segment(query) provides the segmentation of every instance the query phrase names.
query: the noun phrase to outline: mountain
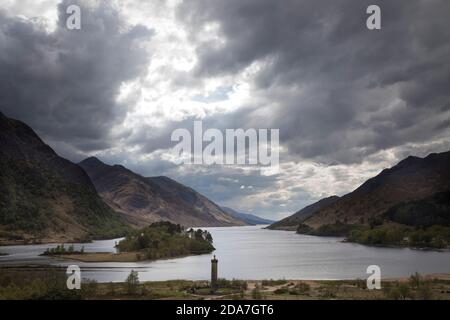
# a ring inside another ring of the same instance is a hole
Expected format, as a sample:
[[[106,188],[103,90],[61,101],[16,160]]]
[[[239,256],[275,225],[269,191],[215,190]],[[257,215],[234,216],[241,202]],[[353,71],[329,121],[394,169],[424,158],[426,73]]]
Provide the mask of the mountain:
[[[297,230],[298,225],[308,218],[320,209],[337,201],[340,198],[337,196],[332,196],[327,198],[322,199],[310,205],[305,207],[299,211],[292,215],[274,223],[269,226],[268,229],[277,230],[286,230],[293,231]]]
[[[226,207],[221,207],[222,210],[232,216],[244,222],[249,225],[265,225],[273,223],[274,221],[267,219],[262,218],[255,215],[243,213],[238,212],[230,208]]]
[[[431,154],[424,158],[410,156],[391,168],[383,170],[380,174],[368,180],[354,191],[342,197],[336,201],[318,210],[303,222],[307,225],[314,228],[327,224],[333,224],[337,222],[348,224],[362,224],[366,225],[385,214],[391,207],[401,204],[421,200],[441,192],[450,191],[450,152],[436,154]]]
[[[167,177],[143,177],[120,165],[110,166],[93,157],[84,160],[80,164],[90,177],[102,198],[115,210],[123,214],[128,222],[138,227],[142,227],[154,222],[164,220],[190,227],[233,226],[246,225],[243,221],[235,218],[224,212],[221,208],[201,194]]]
[[[19,121],[8,118],[0,112],[0,243],[44,242],[84,240],[92,238],[105,238],[123,235],[128,228],[120,216],[102,201],[85,171],[79,166],[59,156],[47,145],[40,138],[30,127]]]

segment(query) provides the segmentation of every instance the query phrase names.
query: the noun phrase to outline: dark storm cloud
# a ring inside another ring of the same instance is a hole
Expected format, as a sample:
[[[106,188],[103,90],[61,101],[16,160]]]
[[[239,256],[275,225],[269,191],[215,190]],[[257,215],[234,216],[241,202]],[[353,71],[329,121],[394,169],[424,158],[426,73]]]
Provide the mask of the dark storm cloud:
[[[100,1],[98,7],[86,6],[87,1],[62,1],[58,6],[58,22],[55,31],[47,32],[41,24],[9,15],[0,10],[0,107],[8,116],[20,119],[34,128],[48,141],[52,141],[55,145],[61,142],[68,144],[77,151],[101,150],[110,147],[111,143],[108,137],[111,127],[125,118],[127,107],[115,101],[121,84],[145,74],[148,62],[148,54],[141,46],[142,42],[150,39],[154,32],[140,25],[127,26],[117,11],[106,1]],[[66,7],[72,4],[81,5],[82,19],[81,30],[67,30],[66,25]]]
[[[314,1],[240,0],[222,1],[221,0],[184,1],[178,9],[178,17],[187,27],[193,40],[197,42],[196,50],[199,61],[193,72],[197,76],[210,77],[236,73],[258,61],[262,67],[254,81],[259,94],[278,105],[265,112],[266,116],[259,125],[280,128],[280,138],[289,149],[290,155],[311,158],[328,163],[337,161],[347,163],[358,162],[379,150],[399,146],[411,142],[428,142],[448,128],[448,115],[443,114],[450,106],[450,30],[448,22],[450,3],[444,0],[377,1],[382,10],[382,31],[369,31],[365,25],[367,7],[374,1]],[[196,38],[204,26],[215,22],[225,43],[206,42]],[[254,112],[244,117],[240,115],[235,117],[236,128],[253,119]]]

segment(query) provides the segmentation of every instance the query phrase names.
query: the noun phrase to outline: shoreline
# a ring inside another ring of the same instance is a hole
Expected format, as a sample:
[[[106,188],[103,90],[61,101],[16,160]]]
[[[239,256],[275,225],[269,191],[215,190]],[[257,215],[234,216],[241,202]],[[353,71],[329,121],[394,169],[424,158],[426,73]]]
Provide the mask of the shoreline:
[[[176,300],[180,299],[189,300],[450,300],[450,274],[430,274],[381,279],[381,290],[369,290],[365,279],[323,280],[270,279],[260,280],[219,279],[217,291],[211,294],[211,285],[209,280],[187,280],[183,279],[161,280],[156,281],[150,280],[139,281],[139,271],[136,275],[137,282],[131,284],[127,279],[119,282],[99,282],[85,278],[81,284],[81,290],[67,291],[65,279],[66,275],[64,268],[56,267],[50,269],[42,268],[38,269],[9,268],[1,270],[0,279],[12,279],[17,285],[6,287],[1,298],[6,300],[55,299],[55,284],[54,279],[61,279],[57,288],[57,299],[94,300]],[[35,281],[40,284],[37,291],[35,285],[29,285]],[[21,288],[21,297],[17,296],[17,287]]]
[[[228,278],[220,278],[230,281],[235,280],[251,282],[271,281],[302,282],[306,282],[310,281],[315,282],[336,282],[359,281],[365,281],[365,279],[356,277],[357,278],[334,279],[330,278],[324,279],[316,279],[302,278],[304,279],[288,278],[252,279]],[[24,271],[33,270],[37,271],[60,270],[66,270],[65,266],[38,264],[33,264],[1,265],[0,263],[0,270],[19,271]],[[446,281],[450,281],[450,272],[448,273],[439,273],[419,274],[422,278],[431,280],[433,279]],[[193,279],[173,278],[175,279],[155,280],[142,281],[142,283],[159,283],[175,281],[202,282],[209,281],[209,279]],[[386,282],[405,281],[409,280],[411,276],[416,273],[411,273],[410,275],[386,277],[380,280]],[[173,258],[157,259],[160,260],[169,260],[179,258],[177,257]],[[98,282],[101,283],[110,283],[110,280],[105,282]],[[112,269],[122,267],[109,267]],[[121,282],[112,282],[115,283],[123,283]],[[92,268],[88,266],[86,269]],[[157,261],[156,259],[151,261]]]
[[[306,282],[310,281],[319,282],[334,282],[357,281],[365,281],[365,279],[356,277],[357,278],[334,279],[330,278],[326,279],[313,279],[305,278],[301,279],[287,278],[254,279],[226,278],[221,278],[229,281],[236,280],[252,282],[271,281],[284,281],[288,282],[293,281],[302,281]],[[0,270],[21,271],[34,270],[38,271],[61,270],[66,271],[66,266],[38,264],[33,264],[1,265],[0,263]],[[450,272],[448,273],[429,273],[423,274],[419,273],[422,278],[427,279],[432,279],[450,281]],[[155,280],[142,281],[142,283],[147,283],[145,282],[154,283],[176,281],[204,282],[210,279],[191,279],[173,278],[175,279]],[[391,282],[394,281],[406,281],[416,273],[412,272],[410,275],[381,278],[381,281]],[[169,260],[179,258],[175,257],[171,258],[157,259],[160,260]],[[122,267],[110,267],[113,269]],[[110,283],[109,282],[98,282],[101,283]],[[122,282],[113,282],[117,284]],[[96,267],[86,267],[91,268],[98,268]]]
[[[450,252],[450,247],[445,248],[423,247],[412,246],[404,245],[387,245],[389,244],[383,245],[384,244],[376,245],[370,245],[362,243],[350,241],[344,236],[329,236],[317,235],[302,233],[297,233],[296,230],[282,229],[281,228],[273,229],[267,227],[263,229],[272,231],[276,231],[293,232],[296,234],[307,236],[326,238],[344,238],[339,242],[343,243],[347,243],[356,244],[368,247],[378,248],[407,249],[421,251],[447,252]]]
[[[69,260],[82,262],[89,263],[104,263],[127,262],[151,262],[165,260],[177,259],[192,256],[211,254],[213,252],[206,252],[178,255],[170,257],[162,257],[158,259],[149,259],[143,258],[143,253],[137,252],[110,253],[105,252],[90,252],[86,253],[82,253],[54,255],[40,255],[43,256],[61,260]]]

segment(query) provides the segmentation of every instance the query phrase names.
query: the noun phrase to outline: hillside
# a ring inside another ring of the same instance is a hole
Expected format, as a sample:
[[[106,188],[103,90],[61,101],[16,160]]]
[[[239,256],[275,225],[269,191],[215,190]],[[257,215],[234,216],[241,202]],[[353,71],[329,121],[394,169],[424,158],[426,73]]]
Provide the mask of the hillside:
[[[224,212],[221,208],[201,194],[167,177],[143,177],[120,165],[110,166],[93,157],[85,160],[80,163],[90,177],[102,198],[113,208],[124,215],[128,222],[139,227],[143,227],[157,221],[167,221],[189,227],[231,226],[246,225],[243,221],[235,218]]]
[[[0,243],[49,242],[79,241],[94,238],[106,238],[124,235],[128,228],[120,216],[108,207],[97,194],[95,188],[87,175],[81,167],[57,155],[49,146],[45,144],[33,130],[22,122],[8,118],[0,112]]]
[[[421,200],[407,202],[403,202],[390,208],[383,216],[384,219],[388,219],[397,223],[420,228],[426,228],[435,225],[450,227],[450,191],[445,192],[440,192]]]
[[[265,225],[273,223],[275,221],[271,220],[262,218],[255,215],[238,212],[230,208],[226,207],[221,207],[222,210],[232,216],[236,218],[245,222],[246,224],[251,225]]]
[[[337,196],[333,196],[326,198],[322,199],[310,205],[305,207],[299,211],[292,215],[288,217],[274,223],[269,226],[268,229],[275,230],[286,230],[293,231],[297,230],[298,225],[308,218],[320,209],[337,201],[340,198]]]
[[[307,226],[315,228],[324,225],[339,222],[347,224],[355,224],[366,225],[382,216],[390,208],[399,204],[424,199],[440,192],[450,191],[450,152],[437,154],[431,154],[425,158],[409,157],[400,162],[392,168],[383,170],[379,175],[368,180],[354,191],[342,197],[333,203],[320,209],[304,221]]]

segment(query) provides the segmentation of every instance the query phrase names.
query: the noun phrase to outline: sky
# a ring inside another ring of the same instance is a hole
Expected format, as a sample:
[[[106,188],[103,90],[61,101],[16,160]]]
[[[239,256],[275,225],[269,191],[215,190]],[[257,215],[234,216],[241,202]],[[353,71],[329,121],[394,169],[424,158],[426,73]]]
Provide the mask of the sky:
[[[226,0],[152,0],[148,1],[126,0],[0,0],[0,110],[8,116],[24,121],[61,155],[75,162],[93,155],[110,164],[121,164],[144,176],[168,176],[195,189],[220,205],[278,220],[324,197],[349,193],[366,180],[410,155],[423,157],[430,153],[450,150],[450,30],[448,26],[450,2],[446,0]],[[201,120],[205,128],[228,129],[271,128],[280,130],[280,171],[272,174],[262,173],[256,166],[234,165],[180,165],[173,162],[171,134],[176,128],[192,128],[194,120]],[[66,28],[67,8],[71,3],[81,6],[81,30],[70,30]],[[381,30],[367,30],[367,6],[377,4],[381,9]]]

